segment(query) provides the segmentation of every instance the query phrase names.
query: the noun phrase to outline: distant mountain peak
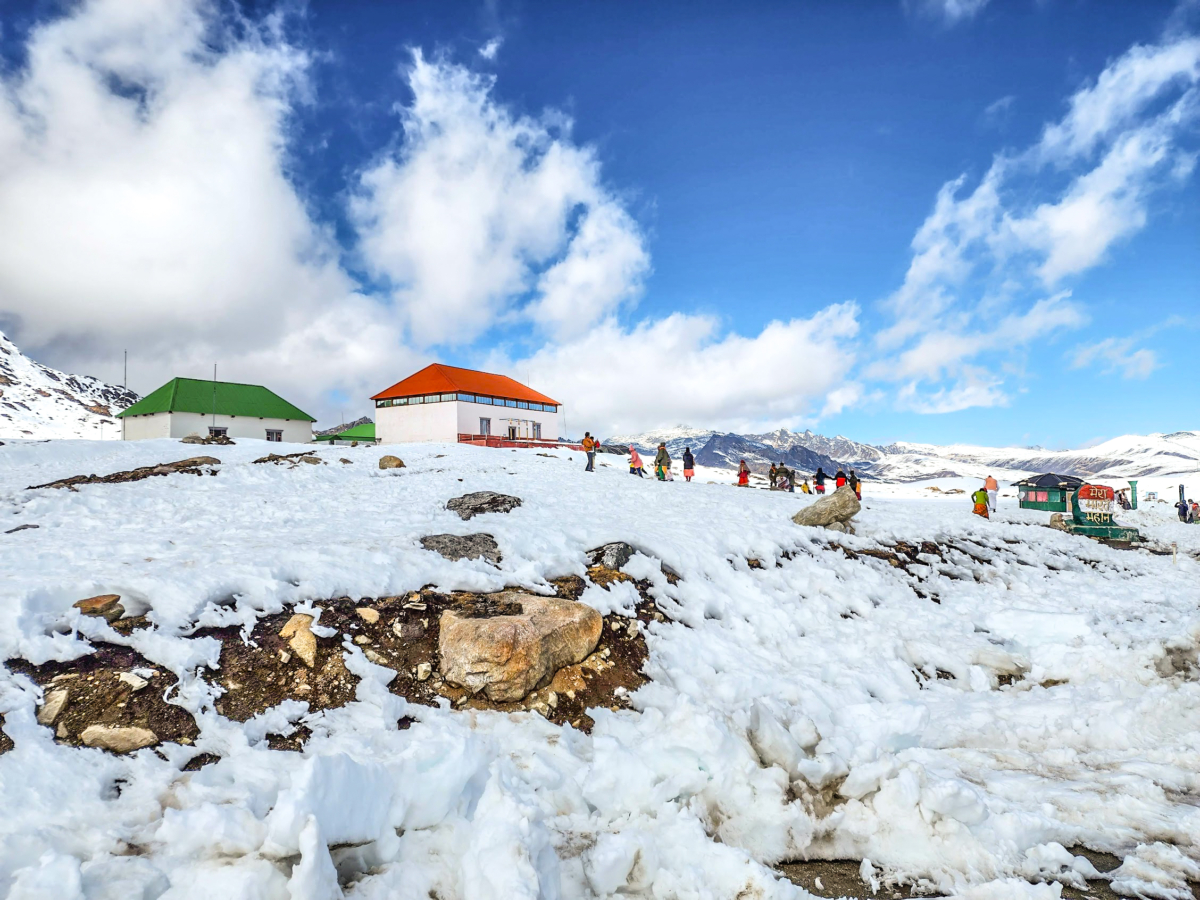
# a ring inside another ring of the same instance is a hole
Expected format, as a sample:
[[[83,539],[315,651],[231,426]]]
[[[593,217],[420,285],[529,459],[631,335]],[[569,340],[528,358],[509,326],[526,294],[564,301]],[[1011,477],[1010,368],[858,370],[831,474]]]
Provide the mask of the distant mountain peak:
[[[115,415],[139,399],[139,395],[123,387],[112,385],[90,376],[69,374],[50,368],[27,357],[4,333],[0,331],[0,438],[119,438],[121,426]]]

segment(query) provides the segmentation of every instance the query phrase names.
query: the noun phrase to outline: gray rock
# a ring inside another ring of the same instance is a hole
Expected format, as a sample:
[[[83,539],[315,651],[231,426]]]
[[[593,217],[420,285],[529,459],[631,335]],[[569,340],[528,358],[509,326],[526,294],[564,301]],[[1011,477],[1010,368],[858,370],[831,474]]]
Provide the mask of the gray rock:
[[[482,558],[494,564],[499,564],[501,557],[498,545],[493,536],[485,533],[467,535],[438,534],[421,538],[421,545],[427,550],[438,553],[449,560],[472,559]]]
[[[108,750],[115,753],[129,753],[158,743],[158,736],[149,729],[133,726],[118,726],[92,725],[82,731],[80,738],[86,746]]]
[[[638,549],[625,542],[612,542],[588,551],[589,565],[600,565],[613,570],[619,570],[631,559]]]
[[[797,512],[792,518],[795,523],[799,525],[824,527],[829,528],[836,524],[844,526],[860,511],[861,505],[854,492],[848,485],[844,485],[831,495],[824,497]],[[846,531],[845,526],[833,530]]]
[[[449,500],[445,508],[456,513],[465,521],[477,515],[487,513],[507,513],[522,505],[522,500],[517,497],[489,491],[480,491]]]

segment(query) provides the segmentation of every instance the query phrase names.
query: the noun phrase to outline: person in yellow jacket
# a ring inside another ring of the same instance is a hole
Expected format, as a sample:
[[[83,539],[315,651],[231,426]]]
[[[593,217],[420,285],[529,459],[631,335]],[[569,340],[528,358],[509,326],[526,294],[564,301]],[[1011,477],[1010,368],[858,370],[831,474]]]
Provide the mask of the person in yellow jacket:
[[[597,442],[590,434],[590,432],[585,432],[585,436],[582,443],[587,459],[587,463],[585,471],[594,472],[594,465],[597,446]]]

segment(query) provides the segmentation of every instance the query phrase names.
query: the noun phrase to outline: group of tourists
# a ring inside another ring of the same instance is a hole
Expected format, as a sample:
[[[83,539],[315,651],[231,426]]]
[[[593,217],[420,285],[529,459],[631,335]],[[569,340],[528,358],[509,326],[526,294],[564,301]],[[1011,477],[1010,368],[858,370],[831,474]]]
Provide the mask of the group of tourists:
[[[1180,522],[1190,524],[1200,524],[1200,504],[1190,499],[1185,500],[1181,498],[1179,502],[1175,504]]]
[[[989,474],[981,487],[971,494],[971,499],[974,505],[973,513],[987,519],[991,518],[989,514],[996,511],[998,484],[995,478]]]

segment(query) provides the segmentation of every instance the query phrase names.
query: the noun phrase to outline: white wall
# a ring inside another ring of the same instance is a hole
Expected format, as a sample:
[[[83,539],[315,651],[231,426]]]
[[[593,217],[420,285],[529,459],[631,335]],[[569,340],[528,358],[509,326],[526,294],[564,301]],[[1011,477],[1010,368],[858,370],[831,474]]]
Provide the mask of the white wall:
[[[155,437],[181,438],[193,433],[207,437],[210,424],[226,428],[229,438],[254,438],[266,440],[266,430],[282,430],[282,441],[293,443],[305,443],[312,440],[312,423],[308,421],[221,415],[214,416],[183,412],[172,412],[124,418],[125,428],[124,436],[126,440],[137,440]]]
[[[542,440],[557,440],[560,433],[559,414],[532,410],[456,401],[375,408],[376,435],[383,444],[429,441],[456,442],[458,434],[479,434],[479,418],[492,419],[492,435],[499,437],[507,436],[507,420],[511,418],[542,423]]]
[[[375,408],[376,436],[382,444],[435,441],[440,442],[456,442],[458,432],[457,401]]]

